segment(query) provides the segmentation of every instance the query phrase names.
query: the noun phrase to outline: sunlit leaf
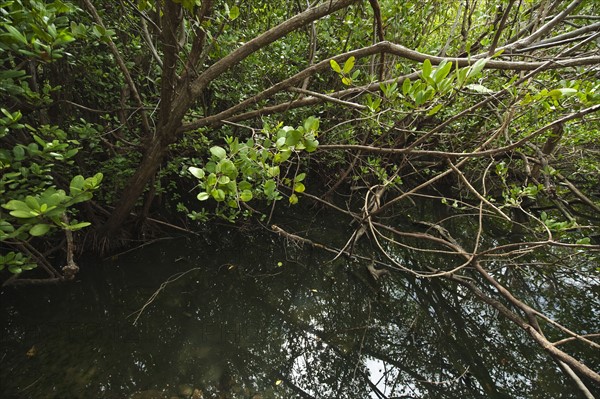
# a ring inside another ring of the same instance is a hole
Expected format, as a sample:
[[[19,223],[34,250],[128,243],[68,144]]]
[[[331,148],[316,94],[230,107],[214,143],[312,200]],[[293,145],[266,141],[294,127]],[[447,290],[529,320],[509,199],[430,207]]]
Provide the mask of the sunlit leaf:
[[[338,73],[340,73],[342,72],[342,68],[340,66],[334,59],[330,60],[330,65],[333,70]]]

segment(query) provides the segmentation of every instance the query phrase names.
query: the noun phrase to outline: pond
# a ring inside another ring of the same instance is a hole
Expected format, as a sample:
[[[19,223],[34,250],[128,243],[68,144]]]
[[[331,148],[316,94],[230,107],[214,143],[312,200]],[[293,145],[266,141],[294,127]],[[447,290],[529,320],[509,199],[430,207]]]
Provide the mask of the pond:
[[[368,260],[337,258],[333,253],[274,234],[259,225],[238,230],[223,226],[215,233],[165,239],[104,260],[83,258],[79,262],[82,269],[77,282],[68,285],[11,289],[1,293],[0,397],[5,398],[467,398],[574,398],[579,396],[554,363],[522,331],[456,287],[442,281],[417,279],[397,272],[375,281],[367,270]],[[341,247],[352,231],[347,221],[318,211],[315,216],[275,221],[287,231],[309,236],[311,240]],[[597,329],[598,293],[597,281],[584,290],[574,289],[568,303],[578,305],[572,317],[581,329]],[[539,305],[550,304],[559,316],[562,308],[556,290],[582,287],[567,278],[539,296]],[[595,353],[580,353],[590,367],[597,370],[600,363]],[[440,261],[405,253],[405,263]],[[356,250],[367,258],[373,256],[366,240]]]

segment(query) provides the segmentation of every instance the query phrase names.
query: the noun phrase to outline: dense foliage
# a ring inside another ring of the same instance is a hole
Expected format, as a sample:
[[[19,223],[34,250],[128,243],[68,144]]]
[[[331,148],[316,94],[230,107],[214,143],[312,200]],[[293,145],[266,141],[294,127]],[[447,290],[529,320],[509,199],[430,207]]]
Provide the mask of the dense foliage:
[[[583,256],[577,275],[598,279],[598,238],[600,234],[600,157],[598,115],[600,100],[597,3],[591,0],[557,1],[429,1],[417,2],[337,0],[308,3],[281,1],[226,2],[221,0],[109,1],[14,0],[0,2],[0,171],[0,271],[5,285],[68,280],[77,272],[76,247],[108,248],[133,235],[160,234],[165,225],[190,230],[208,226],[215,220],[268,222],[275,206],[292,206],[301,201],[313,201],[352,217],[357,223],[341,253],[351,257],[355,241],[371,239],[380,265],[419,278],[437,278],[453,287],[460,285],[523,329],[553,357],[582,393],[590,381],[600,383],[599,375],[546,339],[540,322],[598,349],[590,337],[580,337],[512,295],[508,270],[534,282],[547,279],[569,267],[567,260]],[[448,264],[440,268],[408,266],[397,258],[403,249],[448,253]],[[420,220],[414,209],[424,197],[453,213],[429,220]],[[478,226],[475,238],[451,229],[454,217]],[[400,215],[414,221],[415,231],[396,231],[392,219]],[[555,261],[539,255],[553,253]]]

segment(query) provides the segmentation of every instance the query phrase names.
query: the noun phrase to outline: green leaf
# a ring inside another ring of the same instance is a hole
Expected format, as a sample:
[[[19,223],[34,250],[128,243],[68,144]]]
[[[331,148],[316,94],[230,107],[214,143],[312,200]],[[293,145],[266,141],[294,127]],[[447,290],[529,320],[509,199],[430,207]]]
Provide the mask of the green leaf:
[[[224,201],[226,196],[224,191],[220,189],[215,189],[211,191],[212,198],[213,197],[216,201],[220,202]]]
[[[253,195],[251,191],[249,190],[243,190],[240,195],[240,199],[244,202],[246,202],[250,201],[253,197]]]
[[[434,73],[433,78],[436,83],[440,83],[449,73],[452,68],[452,63],[446,62],[448,61],[443,61],[437,68],[435,72]]]
[[[342,70],[340,66],[334,59],[330,60],[330,65],[333,70],[338,73],[341,73],[342,71]]]
[[[72,196],[74,196],[82,192],[83,190],[84,185],[85,181],[84,177],[80,175],[74,176],[70,183],[70,189],[69,191]]]
[[[51,226],[52,225],[46,224],[36,224],[29,230],[29,234],[36,237],[41,236],[45,234],[50,230]]]
[[[430,110],[427,114],[429,116],[435,115],[436,113],[440,111],[443,106],[443,104],[438,104]]]
[[[219,146],[214,146],[210,148],[211,155],[212,154],[220,160],[226,157],[226,150],[223,148]]]
[[[495,91],[491,90],[484,86],[480,84],[470,84],[465,87],[476,92],[485,94],[492,93]]]
[[[350,72],[353,68],[355,64],[355,57],[353,56],[349,57],[344,64],[342,71],[342,73],[347,74],[351,73]]]
[[[306,132],[315,132],[319,129],[319,125],[320,123],[319,119],[313,116],[311,116],[305,120],[303,125]]]
[[[232,21],[238,18],[240,14],[239,6],[235,5],[234,6],[230,8],[228,16],[231,21]]]
[[[403,95],[405,96],[410,92],[412,84],[411,83],[410,79],[406,78],[407,79],[404,79],[402,86]]]
[[[280,172],[280,170],[279,166],[275,166],[271,167],[268,167],[267,170],[267,174],[271,177],[275,177],[279,176]]]
[[[68,230],[72,231],[76,231],[88,226],[92,225],[91,224],[90,222],[80,222],[78,223],[69,225],[65,227]]]
[[[488,60],[489,59],[485,58],[479,60],[472,65],[469,69],[468,73],[467,74],[467,79],[477,75],[481,72]]]
[[[198,200],[203,201],[207,200],[211,197],[210,196],[207,192],[202,192],[198,194],[197,197]]]
[[[299,141],[300,141],[302,137],[302,133],[298,130],[292,130],[287,132],[287,136],[285,142],[285,144],[291,147],[297,145]]]
[[[576,244],[581,245],[589,245],[591,241],[589,237],[584,237],[586,238],[582,238],[576,241]]]
[[[16,265],[10,265],[9,267],[9,271],[14,274],[20,274],[22,272],[22,268],[20,266]]]
[[[217,165],[215,169],[217,173],[222,173],[222,174],[227,176],[231,179],[235,179],[238,175],[238,171],[236,167],[232,161],[228,159],[222,159]]]
[[[5,24],[4,27],[8,32],[8,35],[17,41],[26,46],[28,45],[27,38],[18,30],[13,26],[11,25]]]
[[[423,62],[422,75],[425,79],[426,78],[430,77],[432,69],[432,65],[430,60],[428,59],[427,59]]]
[[[344,77],[342,78],[342,82],[344,85],[348,85],[348,86],[352,84],[352,79],[349,77]]]
[[[24,202],[23,201],[15,200],[11,200],[7,203],[2,205],[5,209],[13,210],[30,211],[31,208]]]
[[[292,194],[289,198],[289,203],[293,205],[297,203],[298,203],[298,197],[294,194]]]
[[[557,99],[562,97],[566,97],[574,95],[578,92],[576,89],[570,88],[563,88],[559,89],[555,89],[550,91],[547,95],[550,97]]]
[[[303,193],[305,191],[305,187],[303,183],[302,183],[299,182],[294,185],[294,191],[299,193]]]
[[[29,196],[28,195],[25,199],[25,202],[30,209],[33,210],[40,210],[40,205],[38,201],[35,197]]]
[[[199,179],[203,179],[205,176],[205,172],[203,169],[191,166],[188,169],[189,172],[195,177]]]
[[[314,152],[317,148],[319,143],[318,140],[312,139],[306,139],[304,143],[305,147],[307,152]]]
[[[31,211],[13,210],[15,211],[11,211],[10,214],[11,215],[17,218],[27,219],[28,218],[32,218],[36,216],[37,215],[32,214]]]

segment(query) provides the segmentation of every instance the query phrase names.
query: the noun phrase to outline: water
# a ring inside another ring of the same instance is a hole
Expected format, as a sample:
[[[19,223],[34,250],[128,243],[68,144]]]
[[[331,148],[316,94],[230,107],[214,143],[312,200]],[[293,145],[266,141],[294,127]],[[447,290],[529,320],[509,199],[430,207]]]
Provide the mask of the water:
[[[366,262],[341,258],[331,263],[334,254],[277,236],[259,227],[237,232],[224,226],[216,234],[166,239],[108,260],[81,259],[79,281],[70,285],[22,288],[3,292],[1,308],[0,397],[5,398],[138,398],[281,398],[516,398],[579,397],[551,360],[521,331],[462,290],[443,281],[423,281],[397,272],[376,282],[366,271]],[[568,302],[578,304],[573,315],[562,313],[556,290],[536,297],[555,307],[558,317],[572,317],[581,329],[597,327],[597,284],[581,294],[580,283],[566,278],[551,289],[572,289]],[[280,220],[285,229],[307,235],[314,240],[341,247],[350,232],[347,221],[321,214],[311,220]],[[597,370],[598,358],[573,346],[573,350]],[[435,258],[405,254],[405,263],[438,262]],[[356,250],[368,256],[371,250],[366,242]]]

